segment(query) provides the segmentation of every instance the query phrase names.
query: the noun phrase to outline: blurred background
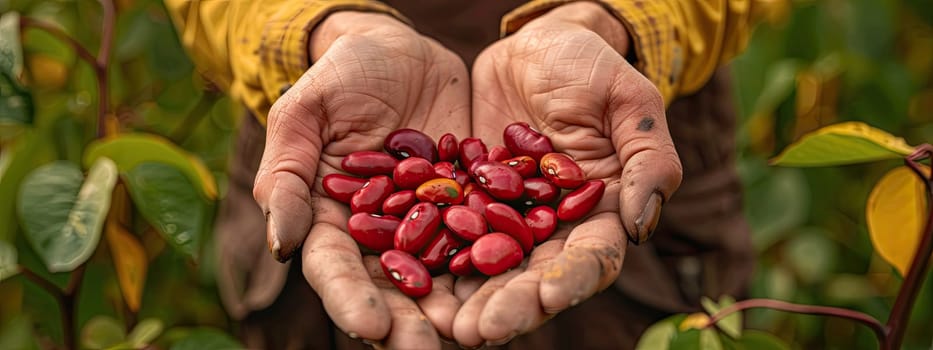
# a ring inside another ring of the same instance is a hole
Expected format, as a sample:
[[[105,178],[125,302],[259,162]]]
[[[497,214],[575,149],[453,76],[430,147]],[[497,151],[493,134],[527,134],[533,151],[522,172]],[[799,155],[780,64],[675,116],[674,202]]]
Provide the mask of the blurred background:
[[[750,296],[853,308],[885,320],[902,278],[874,252],[865,226],[865,203],[872,186],[888,170],[901,164],[898,160],[842,167],[801,169],[768,167],[767,160],[805,132],[840,121],[859,120],[905,138],[910,145],[933,141],[933,3],[927,0],[848,0],[786,1],[784,11],[771,14],[757,29],[745,53],[732,63],[737,107],[741,120],[738,135],[739,170],[745,184],[745,206],[759,256]],[[182,48],[160,0],[117,0],[118,17],[109,79],[114,116],[123,128],[160,134],[200,157],[216,177],[222,197],[225,186],[226,159],[241,108],[200,79]],[[138,316],[125,311],[110,259],[98,253],[89,262],[77,312],[79,325],[101,315],[118,320],[156,318],[165,324],[167,339],[200,326],[235,333],[218,300],[210,258],[194,262],[167,246],[154,229],[142,227],[139,236],[149,258],[149,273]],[[67,46],[43,31],[24,31],[25,81],[35,100],[34,129],[47,141],[29,153],[29,169],[59,158],[80,164],[83,148],[94,138],[96,85],[92,70]],[[61,342],[62,334],[56,300],[20,276],[0,282],[0,349],[34,348]],[[747,312],[748,327],[768,331],[802,349],[877,349],[872,332],[851,322],[767,311]],[[100,39],[98,2],[86,0],[0,0],[0,12],[17,11],[26,16],[57,24],[94,53]],[[933,348],[933,285],[929,277],[916,305],[904,349]],[[68,274],[50,274],[20,236],[11,203],[0,204],[0,239],[17,245],[20,263],[63,285]],[[14,155],[15,143],[0,142],[0,194],[8,203],[19,186],[3,174]],[[204,256],[211,256],[210,224],[203,228]]]

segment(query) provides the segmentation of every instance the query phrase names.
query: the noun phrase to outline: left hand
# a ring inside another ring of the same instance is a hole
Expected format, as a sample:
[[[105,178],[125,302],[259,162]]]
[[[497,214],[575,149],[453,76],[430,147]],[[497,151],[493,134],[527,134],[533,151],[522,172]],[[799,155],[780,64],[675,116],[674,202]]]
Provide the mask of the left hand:
[[[607,185],[604,196],[589,216],[578,222],[561,224],[552,238],[536,248],[522,266],[502,275],[487,279],[472,277],[458,280],[454,288],[457,295],[466,300],[454,319],[453,335],[461,345],[472,346],[500,344],[533,330],[560,311],[577,304],[611,285],[619,276],[628,240],[640,243],[647,239],[656,226],[661,206],[681,184],[682,168],[667,128],[663,101],[655,86],[630,65],[623,57],[628,48],[628,37],[622,24],[598,4],[579,2],[561,6],[530,22],[516,33],[492,45],[477,58],[473,71],[473,136],[488,140],[501,140],[503,130],[510,123],[523,121],[550,137],[556,150],[573,156],[589,179],[603,179]]]

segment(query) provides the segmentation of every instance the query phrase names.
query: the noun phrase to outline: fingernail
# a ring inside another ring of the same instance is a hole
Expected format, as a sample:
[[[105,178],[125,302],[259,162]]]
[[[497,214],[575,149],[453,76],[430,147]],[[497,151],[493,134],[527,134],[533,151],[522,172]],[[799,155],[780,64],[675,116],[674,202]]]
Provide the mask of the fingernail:
[[[505,344],[511,341],[518,333],[513,331],[513,332],[508,335],[507,337],[497,340],[495,340],[487,341],[486,345],[491,346],[497,346]]]
[[[635,229],[636,227],[635,237],[631,237],[631,232],[629,237],[636,245],[647,241],[653,233],[657,225],[660,215],[663,199],[660,193],[656,191],[649,197],[641,214],[635,221]]]
[[[348,332],[347,334],[351,339],[355,339],[359,338],[358,334],[354,332]]]
[[[275,224],[275,220],[270,211],[266,215],[268,244],[270,252],[274,258],[278,261],[283,262],[288,259],[283,259],[281,249],[281,242],[279,238],[277,225]]]

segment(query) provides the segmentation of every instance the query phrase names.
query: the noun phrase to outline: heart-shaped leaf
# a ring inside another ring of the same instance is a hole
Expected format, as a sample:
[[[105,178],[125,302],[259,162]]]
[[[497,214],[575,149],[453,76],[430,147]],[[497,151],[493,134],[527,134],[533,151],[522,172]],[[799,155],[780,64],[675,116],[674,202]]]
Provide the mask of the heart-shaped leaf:
[[[80,169],[71,163],[60,161],[43,166],[33,171],[21,185],[17,204],[18,211],[27,240],[46,265],[50,272],[65,272],[73,270],[89,258],[99,242],[104,220],[110,206],[111,196],[117,177],[117,168],[112,160],[100,157],[92,166],[85,181]]]
[[[849,164],[889,159],[901,158],[912,153],[913,149],[901,138],[896,137],[884,131],[860,122],[845,122],[824,127],[805,135],[799,140],[789,146],[780,154],[770,161],[772,165],[807,167],[808,166],[825,166]]]
[[[18,273],[18,267],[17,265],[18,257],[16,249],[13,245],[4,241],[0,241],[0,281],[1,281]]]
[[[23,62],[22,49],[20,41],[20,21],[19,14],[15,12],[9,12],[0,16],[0,138],[14,132],[10,130],[24,124],[32,123],[33,109],[31,95],[19,84],[18,77],[22,74]]]
[[[183,173],[171,165],[154,162],[145,162],[138,165],[127,172],[125,177],[128,189],[134,203],[143,215],[165,238],[170,244],[184,253],[196,258],[199,250],[200,238],[206,212],[206,204],[199,196],[195,187]]]
[[[866,205],[866,219],[871,239],[877,253],[900,272],[902,276],[906,276],[917,248],[920,242],[924,220],[927,214],[927,206],[924,186],[920,179],[907,166],[901,166],[890,171],[879,180],[871,192]],[[929,169],[923,165],[925,171],[929,174]]]
[[[129,309],[135,312],[139,310],[142,295],[146,279],[148,263],[145,250],[138,240],[117,223],[108,221],[106,225],[106,231],[105,235],[110,249],[120,288],[124,299]]]
[[[85,164],[89,164],[100,157],[107,157],[113,159],[121,172],[127,172],[144,162],[159,162],[172,165],[178,169],[189,178],[191,183],[197,184],[200,191],[207,199],[212,200],[217,199],[217,188],[213,177],[206,167],[197,158],[165,139],[152,134],[122,134],[118,136],[94,142],[87,148],[84,159]]]

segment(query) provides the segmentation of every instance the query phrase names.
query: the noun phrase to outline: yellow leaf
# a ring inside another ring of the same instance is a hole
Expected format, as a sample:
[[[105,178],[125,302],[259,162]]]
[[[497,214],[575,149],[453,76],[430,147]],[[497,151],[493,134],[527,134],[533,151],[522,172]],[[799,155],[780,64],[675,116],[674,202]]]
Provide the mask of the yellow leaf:
[[[896,137],[884,131],[860,122],[845,122],[827,126],[805,135],[789,146],[777,156],[769,162],[773,165],[790,166],[823,166],[849,164],[887,159],[901,158],[912,153],[914,149],[901,138]]]
[[[146,278],[148,261],[143,247],[135,237],[119,225],[108,220],[105,234],[110,248],[120,288],[127,306],[134,312],[138,311]]]
[[[927,214],[927,206],[923,182],[907,167],[903,166],[889,171],[874,187],[868,199],[866,207],[866,218],[871,239],[877,253],[900,272],[902,276],[906,275],[920,240],[924,222]],[[925,171],[929,171],[927,167],[923,166]]]
[[[680,331],[685,331],[691,329],[702,329],[708,326],[710,319],[708,315],[704,313],[694,313],[689,315],[682,321],[678,327]]]

